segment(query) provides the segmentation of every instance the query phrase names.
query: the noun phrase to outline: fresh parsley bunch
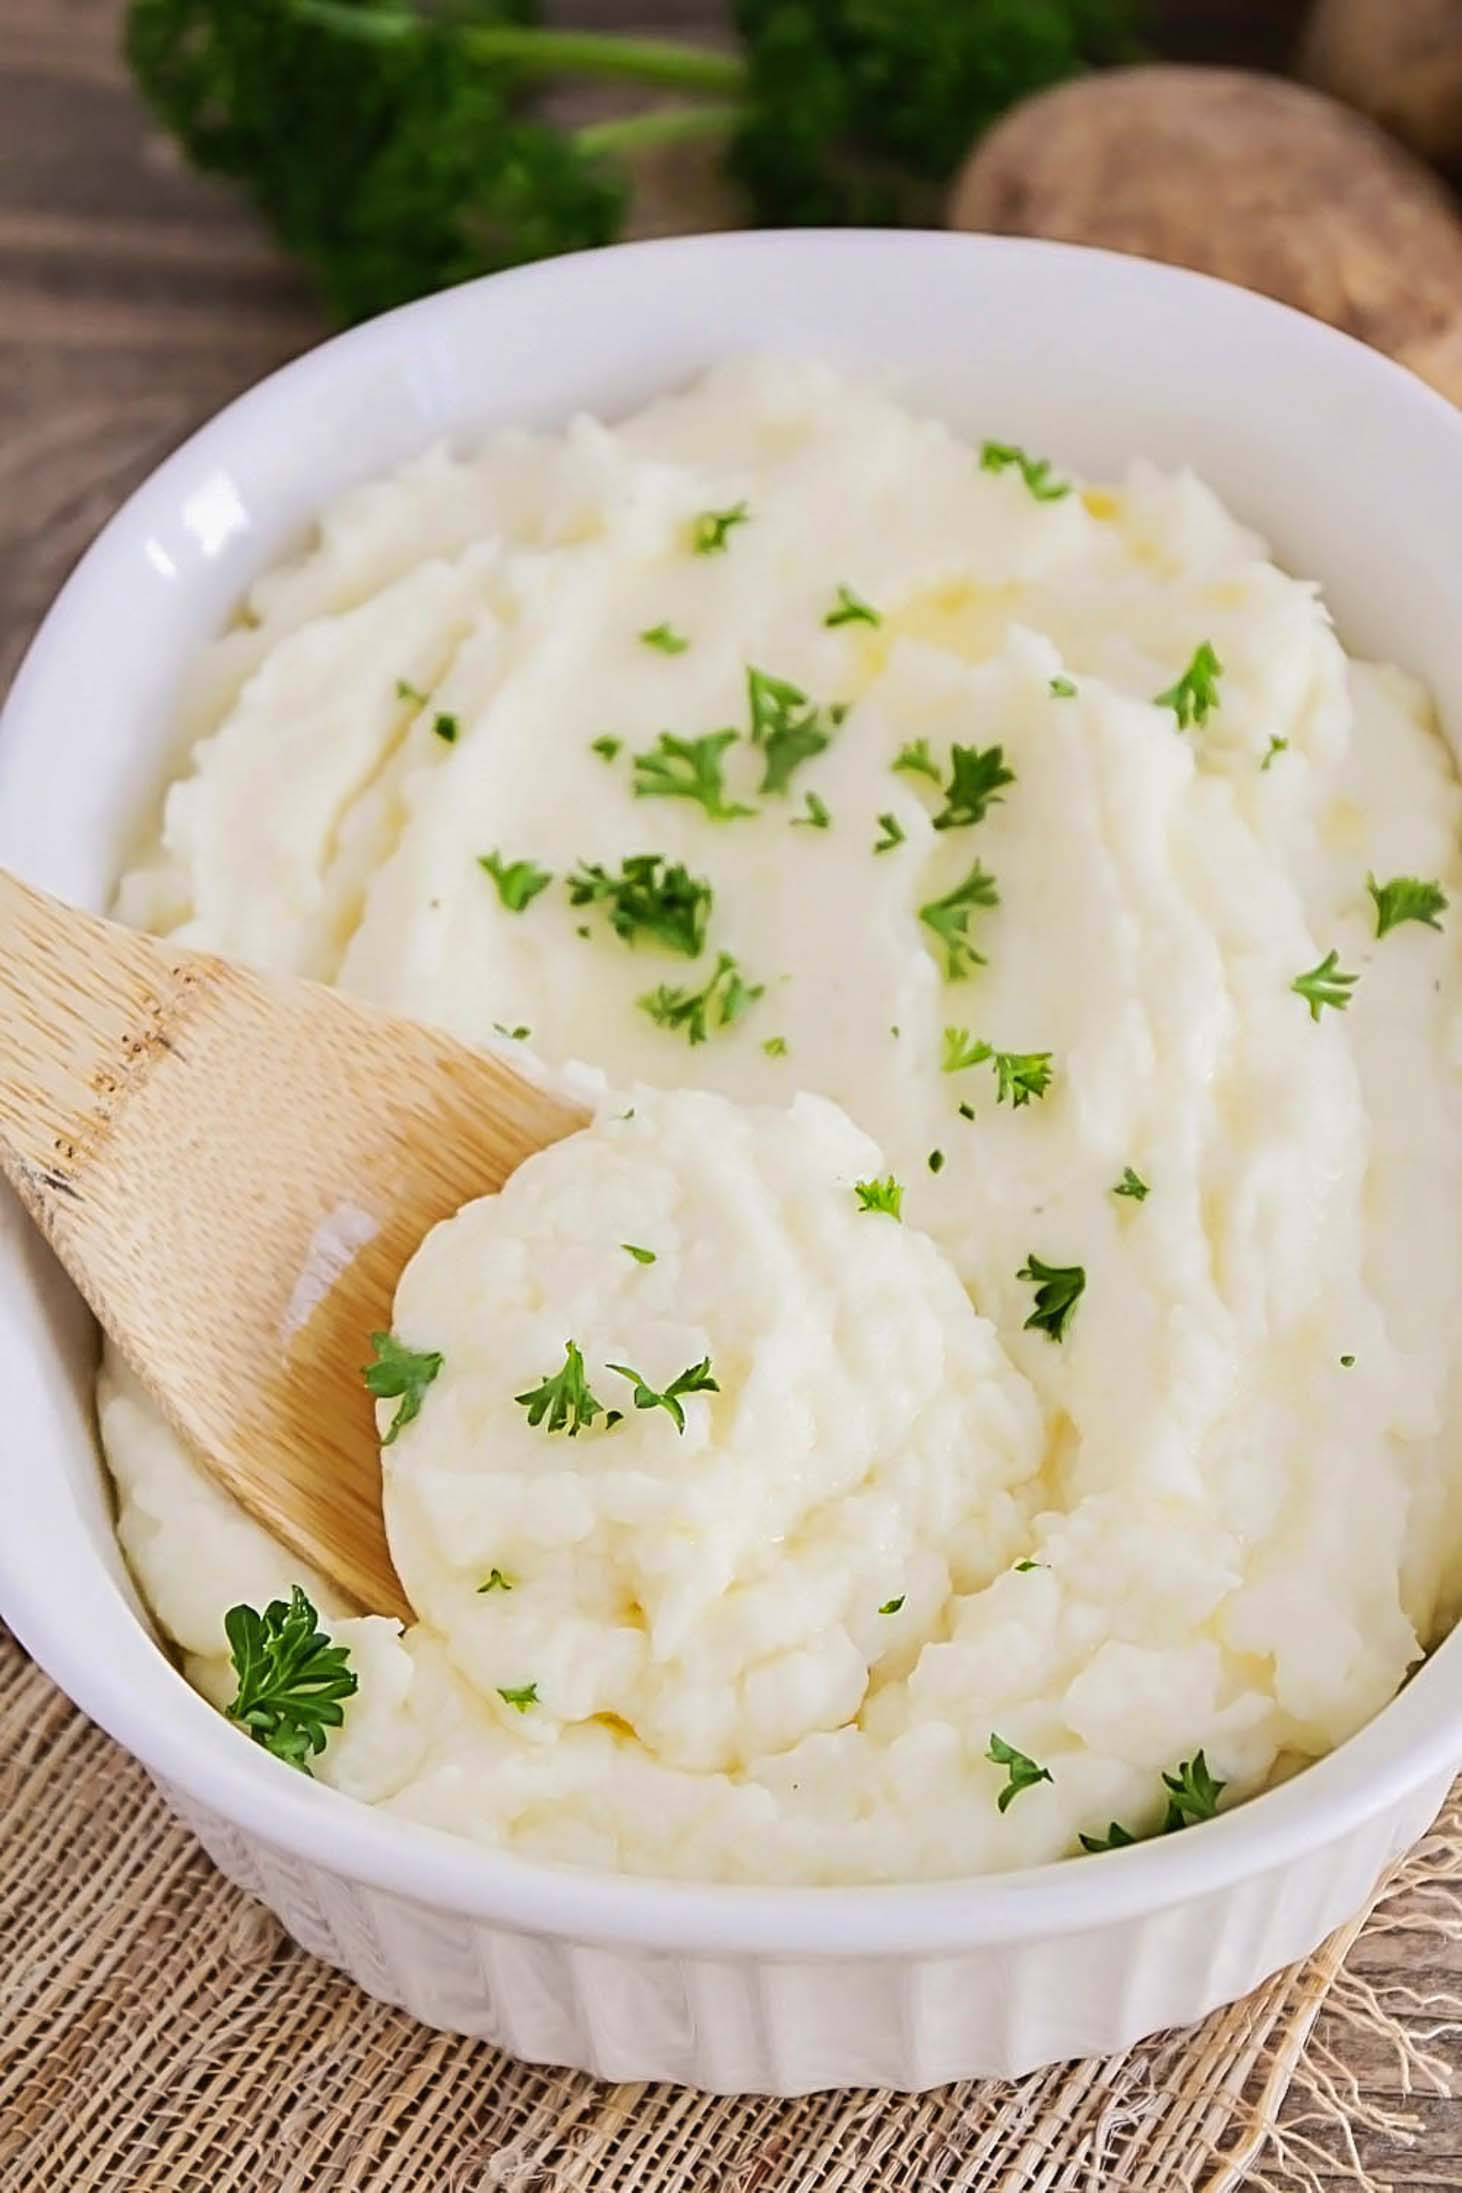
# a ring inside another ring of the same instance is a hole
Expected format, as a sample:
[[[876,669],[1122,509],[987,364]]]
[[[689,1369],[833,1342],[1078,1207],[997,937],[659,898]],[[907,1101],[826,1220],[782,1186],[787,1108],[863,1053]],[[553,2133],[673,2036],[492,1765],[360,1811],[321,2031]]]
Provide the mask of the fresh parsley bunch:
[[[741,56],[664,40],[548,28],[536,21],[537,0],[472,0],[470,7],[416,0],[129,0],[125,51],[147,103],[197,167],[237,181],[287,249],[308,265],[337,317],[350,321],[489,270],[613,240],[624,225],[635,152],[669,137],[715,135],[757,218],[770,224],[927,218],[935,192],[978,132],[1015,99],[1089,65],[1129,54],[1139,0],[734,0]],[[541,118],[536,101],[547,84],[573,76],[676,92],[676,103],[568,132]]]

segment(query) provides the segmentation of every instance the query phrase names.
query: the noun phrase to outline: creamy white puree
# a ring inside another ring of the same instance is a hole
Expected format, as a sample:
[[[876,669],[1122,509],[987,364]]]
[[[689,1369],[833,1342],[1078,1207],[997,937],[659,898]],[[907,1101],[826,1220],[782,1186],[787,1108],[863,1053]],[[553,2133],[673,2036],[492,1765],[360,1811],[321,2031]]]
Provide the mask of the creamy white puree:
[[[1042,500],[935,424],[814,364],[736,361],[615,430],[581,419],[557,436],[504,435],[467,460],[439,451],[335,504],[312,547],[256,585],[242,623],[202,659],[182,709],[194,756],[119,903],[132,920],[275,969],[319,976],[488,1044],[522,1024],[535,1057],[604,1095],[600,1124],[431,1237],[402,1280],[397,1330],[447,1363],[388,1459],[388,1525],[420,1624],[357,1621],[214,1489],[116,1368],[103,1373],[102,1422],[128,1558],[201,1688],[227,1701],[222,1612],[304,1583],[352,1653],[361,1688],[318,1771],[354,1795],[488,1841],[585,1864],[705,1877],[855,1881],[975,1871],[1065,1855],[1116,1818],[1137,1834],[1161,1824],[1164,1773],[1197,1754],[1239,1795],[1336,1744],[1383,1704],[1454,1613],[1462,1550],[1458,1338],[1462,1330],[1462,1003],[1456,911],[1377,936],[1366,875],[1435,878],[1457,901],[1462,794],[1423,691],[1400,671],[1347,661],[1314,587],[1285,575],[1196,479],[1137,464],[1121,487]],[[659,736],[745,726],[748,663],[849,711],[784,799],[758,797],[761,758],[739,741],[726,780],[756,816],[717,823],[691,801],[634,797],[630,762]],[[704,960],[625,943],[563,889],[569,869],[650,851],[681,861],[715,888]],[[623,1407],[617,1359],[660,1381],[708,1353],[723,1390],[687,1400],[684,1438],[658,1409],[570,1441],[531,1429],[512,1397],[558,1364],[568,1336],[585,1346],[596,1395]],[[951,744],[1000,745],[1015,780],[976,826],[936,832],[937,786],[890,764],[921,738],[947,777]],[[635,1003],[657,983],[698,985],[724,948],[764,993],[696,1048]],[[955,982],[919,913],[979,858],[1000,891],[969,928],[986,962]],[[941,1072],[946,1027],[1052,1058],[1045,1096],[1000,1106],[991,1065]],[[1087,1274],[1063,1341],[1030,1329],[1029,1255]],[[1158,704],[1205,640],[1223,663],[1217,707],[1185,730]],[[1290,983],[1331,949],[1358,979],[1348,1009],[1312,1017]],[[477,862],[494,849],[553,871],[554,884],[513,913]],[[992,1731],[1050,1770],[1000,1813]],[[858,1210],[851,1181],[892,1170],[904,1184],[904,1223]],[[690,552],[696,514],[746,502],[721,554]],[[881,624],[825,624],[841,584],[879,609]],[[671,655],[637,637],[666,623],[690,643]],[[1128,1165],[1150,1186],[1145,1202],[1112,1194]],[[793,827],[813,790],[831,826]],[[517,1712],[497,1694],[532,1682],[538,1701]]]

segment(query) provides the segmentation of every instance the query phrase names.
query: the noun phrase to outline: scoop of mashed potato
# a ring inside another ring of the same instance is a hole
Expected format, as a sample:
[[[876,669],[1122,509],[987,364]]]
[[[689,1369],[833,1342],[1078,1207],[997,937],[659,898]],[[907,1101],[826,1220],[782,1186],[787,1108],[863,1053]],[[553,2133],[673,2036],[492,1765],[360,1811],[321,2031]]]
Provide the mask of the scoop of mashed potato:
[[[700,1878],[855,1881],[971,1872],[1076,1853],[1082,1837],[1160,1828],[1178,1782],[1188,1823],[1339,1743],[1385,1702],[1456,1613],[1462,1566],[1462,790],[1426,695],[1403,671],[1348,659],[1313,583],[1288,575],[1198,479],[1137,462],[1118,485],[1086,486],[1052,453],[974,441],[809,361],[745,359],[611,428],[593,420],[423,458],[340,499],[303,555],[264,577],[181,696],[192,755],[120,900],[129,919],[281,973],[305,973],[533,1061],[599,1106],[596,1127],[433,1236],[402,1284],[401,1336],[445,1365],[387,1456],[390,1525],[418,1623],[359,1622],[217,1493],[119,1372],[105,1373],[102,1422],[128,1558],[199,1685],[228,1699],[222,1613],[305,1583],[361,1678],[319,1771],[360,1798],[537,1856]],[[573,1440],[532,1425],[516,1399],[562,1369],[572,1339],[600,1413]],[[629,919],[615,883],[642,859],[682,875],[678,931]],[[641,1410],[624,1364],[657,1393],[708,1358],[715,1384]],[[903,1219],[858,1209],[849,1180],[894,1175]]]

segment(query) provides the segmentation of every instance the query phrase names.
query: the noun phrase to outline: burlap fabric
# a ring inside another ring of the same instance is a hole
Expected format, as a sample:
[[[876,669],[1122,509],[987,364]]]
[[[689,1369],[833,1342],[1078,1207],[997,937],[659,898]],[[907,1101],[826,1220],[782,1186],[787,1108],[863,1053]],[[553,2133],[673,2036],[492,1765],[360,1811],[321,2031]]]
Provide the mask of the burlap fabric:
[[[1359,1920],[1312,1959],[1191,2032],[1160,2037],[1119,2057],[1070,2064],[1012,2083],[969,2083],[917,2098],[855,2091],[788,2101],[718,2099],[667,2087],[609,2087],[577,2074],[521,2066],[483,2044],[438,2035],[364,1996],[290,1944],[271,1917],[219,1877],[135,1765],[80,1716],[0,1631],[0,2188],[5,2193],[681,2193],[1160,2193],[1368,2185],[1361,2144],[1370,2125],[1404,2133],[1412,2092],[1445,2091],[1462,1999],[1374,1985],[1354,1966]],[[1462,1797],[1456,1794],[1441,1821],[1388,1885],[1366,1922],[1361,1948],[1398,1929],[1462,1940]],[[1333,2050],[1336,2020],[1362,2023],[1394,2047],[1396,2108],[1364,2104]]]

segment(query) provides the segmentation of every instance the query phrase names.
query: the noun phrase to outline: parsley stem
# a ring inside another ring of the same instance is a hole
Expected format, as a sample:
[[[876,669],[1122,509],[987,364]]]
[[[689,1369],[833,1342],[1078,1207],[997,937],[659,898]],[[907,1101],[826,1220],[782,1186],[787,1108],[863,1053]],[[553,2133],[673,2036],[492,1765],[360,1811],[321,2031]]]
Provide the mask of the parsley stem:
[[[736,56],[665,39],[506,23],[466,23],[452,32],[467,53],[485,62],[508,62],[520,73],[578,75],[717,92],[741,90],[747,74],[743,63]],[[429,19],[413,12],[341,5],[338,0],[294,0],[294,12],[324,28],[365,41],[384,42],[421,35],[432,27]]]
[[[715,104],[676,106],[611,119],[582,127],[573,134],[573,142],[587,157],[617,157],[668,144],[726,132],[737,126],[745,110],[736,104]]]

